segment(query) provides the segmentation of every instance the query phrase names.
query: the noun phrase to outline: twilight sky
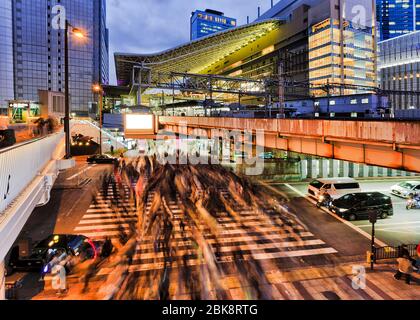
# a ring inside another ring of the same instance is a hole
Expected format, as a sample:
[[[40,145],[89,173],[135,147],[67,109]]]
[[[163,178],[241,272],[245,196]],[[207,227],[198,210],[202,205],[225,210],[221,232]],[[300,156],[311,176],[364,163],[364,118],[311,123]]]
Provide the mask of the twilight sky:
[[[150,53],[167,49],[189,41],[190,28],[189,24],[191,12],[197,9],[203,10],[207,8],[224,12],[226,16],[236,18],[239,26],[245,24],[247,16],[250,15],[250,21],[254,21],[257,17],[257,7],[260,6],[262,13],[269,9],[271,4],[271,0],[107,0],[107,24],[110,31],[110,84],[116,84],[113,52],[142,53]]]

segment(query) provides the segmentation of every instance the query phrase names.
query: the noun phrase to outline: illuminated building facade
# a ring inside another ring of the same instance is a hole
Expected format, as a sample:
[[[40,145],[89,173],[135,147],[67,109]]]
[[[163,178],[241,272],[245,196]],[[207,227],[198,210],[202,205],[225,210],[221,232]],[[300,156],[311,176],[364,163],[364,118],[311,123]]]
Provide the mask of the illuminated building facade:
[[[5,114],[7,110],[8,101],[14,99],[14,82],[13,59],[13,17],[12,4],[10,0],[0,0],[0,72],[0,114]]]
[[[377,0],[376,2],[378,26],[380,33],[380,40],[386,40],[406,34],[420,29],[420,0]]]
[[[53,27],[53,21],[57,13],[52,12],[54,7],[61,6],[66,10],[66,16],[72,25],[79,27],[86,33],[86,39],[81,40],[71,37],[69,43],[69,58],[70,70],[69,81],[71,110],[78,115],[87,116],[91,105],[97,100],[91,89],[92,83],[108,83],[109,76],[108,31],[106,27],[106,0],[86,0],[82,1],[66,0],[0,0],[0,30],[5,31],[0,33],[0,107],[8,106],[7,100],[30,102],[35,104],[39,102],[39,90],[47,90],[53,92],[64,92],[65,83],[64,62],[65,53],[64,46],[64,31]]]
[[[123,86],[133,86],[135,92],[139,86],[133,82],[133,69],[141,64],[150,69],[152,76],[158,82],[159,74],[175,72],[225,76],[264,81],[269,78],[285,83],[285,86],[272,86],[269,93],[273,104],[284,101],[308,99],[327,96],[327,90],[315,90],[329,83],[339,88],[330,91],[331,96],[351,94],[372,94],[372,87],[376,85],[376,52],[374,0],[288,0],[279,2],[253,23],[227,30],[154,54],[132,54],[116,53],[115,58],[118,83]],[[237,95],[233,100],[223,100],[226,95],[219,94],[216,102],[245,104],[262,106],[267,102],[260,98],[249,98]],[[363,20],[355,14],[361,6],[364,10]],[[179,95],[176,99],[182,101],[183,97]],[[199,99],[207,99],[204,94]],[[166,101],[161,96],[160,101]]]
[[[420,92],[420,31],[383,41],[379,43],[380,59],[379,66],[381,82],[381,87],[386,90],[393,90],[397,92],[390,95],[390,103],[395,114],[400,110],[420,110],[420,95],[416,94],[409,94],[414,91]],[[400,92],[406,91],[406,94]]]
[[[375,62],[375,46],[373,42],[372,32],[372,28],[360,28],[345,20],[340,30],[340,21],[335,19],[328,19],[313,26],[310,31],[309,42],[309,75],[312,94],[315,96],[322,96],[329,92],[332,95],[350,95],[360,93],[366,93],[368,87],[376,87]],[[323,88],[326,84],[332,87]]]
[[[197,10],[191,14],[191,30],[190,39],[194,40],[222,31],[232,28],[236,27],[237,23],[236,19],[227,17],[224,16],[224,13],[213,10],[207,9],[204,11]]]

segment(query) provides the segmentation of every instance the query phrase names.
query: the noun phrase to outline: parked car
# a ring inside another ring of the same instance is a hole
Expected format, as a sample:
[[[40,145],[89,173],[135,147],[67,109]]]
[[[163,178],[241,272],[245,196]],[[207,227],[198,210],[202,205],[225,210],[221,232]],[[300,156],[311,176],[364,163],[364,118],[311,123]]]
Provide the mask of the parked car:
[[[62,261],[68,257],[81,257],[86,260],[89,259],[96,258],[100,249],[99,243],[95,243],[88,238],[82,235],[52,235],[36,244],[28,257],[19,257],[19,247],[17,246],[12,249],[11,255],[9,261],[9,268],[14,271],[34,272],[38,272],[42,271],[43,274],[49,273],[52,267],[51,263],[54,261]]]
[[[391,193],[399,197],[406,198],[406,199],[411,197],[417,194],[420,194],[420,181],[406,181],[395,185],[391,187]]]
[[[360,193],[353,193],[345,195],[332,201],[330,208],[332,212],[349,221],[369,219],[369,213],[376,210],[378,218],[385,219],[390,216],[393,216],[393,207],[391,197],[388,196],[379,192],[362,192]]]
[[[351,193],[361,192],[361,188],[358,182],[351,178],[331,178],[327,179],[318,179],[313,181],[309,184],[308,191],[309,195],[314,198],[318,201],[320,197],[326,192],[334,199],[338,198],[344,195]]]
[[[87,162],[91,164],[93,163],[102,164],[113,164],[117,162],[118,162],[118,158],[116,158],[106,154],[101,155],[97,154],[99,155],[94,155],[90,157],[87,158]]]

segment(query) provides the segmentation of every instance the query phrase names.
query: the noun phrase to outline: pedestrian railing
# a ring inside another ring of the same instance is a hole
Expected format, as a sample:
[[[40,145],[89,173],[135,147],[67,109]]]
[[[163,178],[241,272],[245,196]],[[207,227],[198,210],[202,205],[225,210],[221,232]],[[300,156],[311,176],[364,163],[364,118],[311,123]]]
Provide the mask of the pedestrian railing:
[[[402,246],[395,246],[397,247],[389,246],[385,246],[387,247],[383,247],[375,248],[374,253],[374,261],[381,260],[391,259],[395,259],[401,256],[402,254]],[[416,257],[417,255],[417,245],[415,244],[411,244],[406,246],[407,249],[411,257]]]

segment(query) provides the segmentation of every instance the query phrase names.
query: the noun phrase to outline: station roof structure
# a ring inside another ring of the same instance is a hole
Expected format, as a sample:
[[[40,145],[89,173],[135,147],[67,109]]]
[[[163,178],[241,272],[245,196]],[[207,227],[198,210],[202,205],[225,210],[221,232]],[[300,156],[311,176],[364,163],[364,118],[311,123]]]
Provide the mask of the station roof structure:
[[[280,19],[267,19],[217,33],[187,43],[161,52],[150,54],[138,54],[114,53],[118,85],[131,85],[132,70],[134,66],[143,66],[151,69],[153,74],[160,73],[178,72],[201,73],[210,66],[217,62],[225,59],[232,54],[246,47],[250,44],[262,37],[279,28],[282,23]]]

